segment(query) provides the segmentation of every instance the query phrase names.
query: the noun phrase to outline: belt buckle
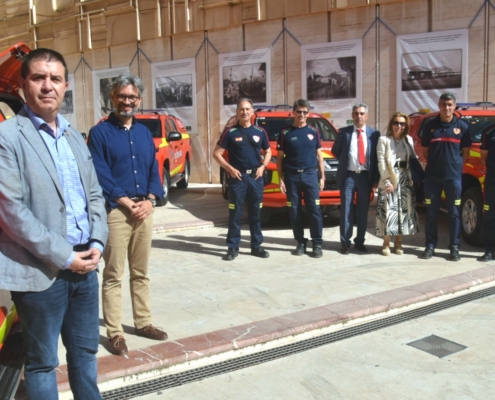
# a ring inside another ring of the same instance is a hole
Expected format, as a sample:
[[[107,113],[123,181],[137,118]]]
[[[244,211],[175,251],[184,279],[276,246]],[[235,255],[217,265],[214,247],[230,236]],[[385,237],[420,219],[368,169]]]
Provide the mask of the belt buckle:
[[[304,171],[304,169],[301,169],[296,171],[299,173],[303,173]]]
[[[361,170],[360,170],[353,171],[357,174],[359,174],[363,171]]]
[[[251,169],[247,170],[246,169],[246,174],[251,174],[253,170]]]

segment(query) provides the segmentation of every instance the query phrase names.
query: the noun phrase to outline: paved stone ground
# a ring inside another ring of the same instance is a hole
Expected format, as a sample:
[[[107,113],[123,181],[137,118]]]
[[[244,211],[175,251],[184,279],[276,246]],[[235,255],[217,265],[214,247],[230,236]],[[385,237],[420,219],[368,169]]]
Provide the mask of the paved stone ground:
[[[151,295],[154,324],[164,328],[173,342],[183,338],[317,307],[465,272],[486,266],[474,260],[483,250],[463,245],[461,251],[462,261],[455,263],[447,261],[448,228],[446,214],[440,217],[440,242],[436,257],[428,261],[417,259],[424,247],[424,209],[420,209],[421,233],[404,239],[405,255],[384,257],[380,253],[382,240],[374,235],[375,208],[370,209],[366,244],[371,252],[365,254],[352,250],[348,256],[340,255],[338,213],[332,213],[325,218],[323,256],[320,260],[307,256],[297,257],[290,255],[295,245],[287,215],[280,213],[264,231],[265,239],[264,247],[270,252],[270,259],[258,259],[249,254],[249,233],[247,225],[243,226],[243,240],[238,258],[231,262],[224,261],[227,212],[227,203],[222,197],[218,186],[196,186],[185,191],[172,190],[170,204],[155,211],[155,230],[150,265]],[[134,335],[127,273],[123,287],[123,322],[130,351],[158,343]],[[101,319],[99,357],[107,357],[105,325]],[[316,375],[307,382],[317,386],[320,378]],[[63,365],[65,351],[60,344],[59,357]],[[279,396],[263,392],[262,398],[276,398]],[[117,364],[121,358],[112,356]],[[302,398],[311,398],[307,392]],[[354,353],[355,361],[360,357]],[[280,360],[281,365],[289,361]],[[317,396],[313,398],[334,398]]]

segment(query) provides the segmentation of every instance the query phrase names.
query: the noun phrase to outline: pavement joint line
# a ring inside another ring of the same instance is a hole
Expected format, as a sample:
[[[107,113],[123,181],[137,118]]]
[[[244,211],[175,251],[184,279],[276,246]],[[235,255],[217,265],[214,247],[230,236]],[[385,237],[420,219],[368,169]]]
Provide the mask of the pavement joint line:
[[[127,375],[99,382],[98,386],[102,392],[124,387],[152,380],[164,376],[171,375],[190,370],[249,355],[318,337],[345,329],[350,327],[362,325],[369,322],[379,320],[406,312],[416,310],[430,305],[447,301],[467,294],[477,292],[489,288],[495,287],[495,276],[491,276],[489,281],[483,282],[480,278],[464,283],[465,287],[453,292],[447,293],[442,292],[437,296],[410,304],[386,309],[385,311],[345,320],[320,328],[310,330],[295,334],[290,333],[295,328],[285,328],[283,336],[261,343],[246,346],[193,359],[188,358],[184,361],[167,366],[162,363],[166,360],[159,359],[156,363],[149,362],[151,369],[134,373],[131,368],[126,369]],[[72,395],[66,383],[59,392],[60,400],[71,399]],[[195,352],[201,356],[201,352]]]
[[[192,220],[178,223],[159,224],[153,225],[153,234],[183,231],[197,229],[203,229],[215,227],[220,227],[228,225],[228,221],[223,220],[221,221]],[[247,221],[243,218],[240,223],[244,223]]]

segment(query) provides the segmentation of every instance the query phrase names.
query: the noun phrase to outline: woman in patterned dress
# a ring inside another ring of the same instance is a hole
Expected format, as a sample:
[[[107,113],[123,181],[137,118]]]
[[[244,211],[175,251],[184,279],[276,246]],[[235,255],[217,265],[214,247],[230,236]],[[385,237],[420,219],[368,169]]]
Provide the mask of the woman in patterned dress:
[[[415,208],[416,199],[409,164],[409,157],[417,157],[414,148],[412,138],[408,135],[410,126],[409,117],[401,112],[395,112],[389,122],[386,135],[379,138],[377,149],[377,154],[380,177],[378,188],[378,196],[376,226],[376,235],[384,237],[382,254],[386,256],[391,255],[390,244],[390,237],[395,236],[393,252],[400,255],[404,254],[401,242],[403,235],[410,235],[419,231],[418,218]]]

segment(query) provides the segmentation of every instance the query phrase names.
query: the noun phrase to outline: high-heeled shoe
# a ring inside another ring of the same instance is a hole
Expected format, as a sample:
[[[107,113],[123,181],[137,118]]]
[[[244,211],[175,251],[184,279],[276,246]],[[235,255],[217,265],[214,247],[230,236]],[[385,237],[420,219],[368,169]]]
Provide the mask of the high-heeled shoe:
[[[389,256],[391,253],[389,246],[390,242],[390,240],[389,236],[384,236],[384,240],[382,248],[382,255],[385,256]]]
[[[401,243],[401,239],[402,235],[397,235],[395,241],[393,250],[395,254],[400,255],[402,255],[404,252]]]

